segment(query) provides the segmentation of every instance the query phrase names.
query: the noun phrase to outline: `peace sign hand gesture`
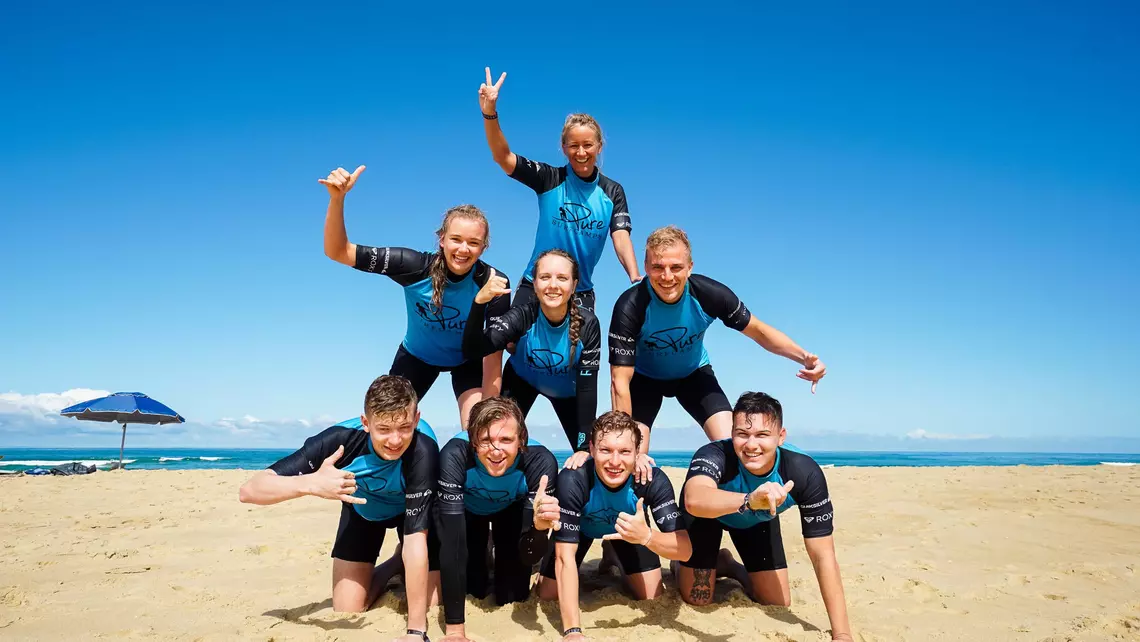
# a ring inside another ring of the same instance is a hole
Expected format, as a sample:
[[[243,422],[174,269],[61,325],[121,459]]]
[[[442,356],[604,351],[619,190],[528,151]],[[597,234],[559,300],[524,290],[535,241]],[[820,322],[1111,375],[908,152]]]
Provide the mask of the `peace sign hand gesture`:
[[[486,81],[479,89],[479,97],[481,109],[484,115],[491,116],[497,113],[496,106],[499,90],[507,76],[506,71],[502,73],[497,82],[492,83],[491,71],[489,67],[485,67]]]
[[[477,293],[474,299],[475,303],[480,304],[486,304],[496,297],[502,295],[509,295],[511,291],[507,286],[507,278],[498,276],[494,268],[490,268],[490,273],[486,282]]]
[[[318,179],[318,182],[326,186],[331,197],[343,197],[352,189],[356,181],[366,168],[362,164],[350,175],[342,166],[333,171],[324,179]]]

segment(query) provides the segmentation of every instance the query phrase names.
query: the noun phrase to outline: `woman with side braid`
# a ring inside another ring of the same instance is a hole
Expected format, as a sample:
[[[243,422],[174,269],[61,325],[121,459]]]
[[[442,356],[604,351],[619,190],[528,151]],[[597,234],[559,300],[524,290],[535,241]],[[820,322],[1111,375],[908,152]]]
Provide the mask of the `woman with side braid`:
[[[572,449],[583,450],[596,413],[597,397],[597,377],[601,344],[599,323],[592,312],[578,305],[574,296],[579,276],[578,264],[564,250],[552,249],[541,253],[535,263],[534,289],[537,298],[512,308],[500,316],[492,316],[483,331],[489,301],[510,291],[505,278],[493,274],[474,298],[463,336],[463,351],[470,360],[503,350],[509,342],[517,345],[515,351],[504,366],[502,394],[514,398],[526,416],[539,394],[548,399],[558,417]]]
[[[319,182],[326,186],[330,194],[324,232],[324,252],[331,259],[365,272],[386,275],[404,288],[407,314],[407,332],[396,353],[389,374],[401,376],[410,381],[418,398],[422,400],[441,372],[450,372],[453,391],[458,403],[462,425],[466,425],[471,408],[485,396],[498,396],[501,382],[501,354],[490,354],[483,358],[466,358],[462,349],[463,315],[470,307],[475,294],[496,271],[479,259],[489,244],[489,225],[483,212],[473,205],[460,205],[449,209],[436,233],[439,252],[422,252],[402,247],[373,247],[352,243],[348,239],[344,221],[344,200],[365,168],[361,166],[351,174],[339,167]],[[491,315],[503,314],[509,307],[509,296],[503,295],[488,301]]]

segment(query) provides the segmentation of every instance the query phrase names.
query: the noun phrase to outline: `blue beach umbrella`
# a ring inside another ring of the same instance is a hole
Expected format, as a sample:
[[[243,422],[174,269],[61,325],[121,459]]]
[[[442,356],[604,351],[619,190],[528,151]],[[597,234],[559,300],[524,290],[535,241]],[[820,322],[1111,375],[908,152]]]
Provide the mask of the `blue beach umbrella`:
[[[119,467],[122,467],[126,428],[128,423],[158,425],[176,423],[182,423],[186,420],[172,409],[142,393],[132,392],[119,392],[111,395],[79,403],[62,410],[61,415],[82,420],[122,423],[122,439],[120,449]]]

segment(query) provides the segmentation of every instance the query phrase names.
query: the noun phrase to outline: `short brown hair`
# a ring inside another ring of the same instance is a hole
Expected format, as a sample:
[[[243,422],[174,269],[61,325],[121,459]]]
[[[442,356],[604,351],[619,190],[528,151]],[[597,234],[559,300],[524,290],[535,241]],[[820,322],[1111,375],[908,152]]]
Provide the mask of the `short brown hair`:
[[[479,438],[488,430],[491,424],[509,417],[513,418],[518,426],[518,435],[520,443],[520,449],[525,449],[529,437],[522,411],[514,399],[507,397],[489,397],[480,401],[473,406],[470,412],[467,429],[468,439],[472,446],[475,446]]]
[[[594,444],[607,433],[620,433],[627,430],[632,432],[636,448],[639,449],[642,441],[642,436],[637,423],[631,416],[623,411],[611,410],[598,417],[593,423],[589,438],[589,443]]]
[[[410,382],[403,377],[392,375],[383,375],[376,378],[369,387],[365,397],[365,414],[369,417],[400,414],[408,412],[414,413],[418,400],[416,393]]]
[[[650,234],[646,241],[645,249],[647,258],[651,250],[656,251],[660,248],[670,247],[677,244],[683,245],[689,255],[691,261],[692,254],[690,241],[686,233],[678,227],[674,225],[669,225],[657,229]]]

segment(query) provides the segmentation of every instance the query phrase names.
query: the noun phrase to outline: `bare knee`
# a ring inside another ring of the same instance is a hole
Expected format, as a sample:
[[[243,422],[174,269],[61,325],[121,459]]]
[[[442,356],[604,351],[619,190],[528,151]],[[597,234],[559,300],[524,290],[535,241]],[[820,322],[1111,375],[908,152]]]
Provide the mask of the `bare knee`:
[[[363,600],[355,599],[338,599],[334,598],[332,607],[334,612],[341,613],[360,613],[366,611],[366,606]]]
[[[688,604],[695,606],[706,606],[712,603],[712,592],[703,590],[693,591],[686,591],[682,590],[681,593],[682,600]]]
[[[557,583],[549,578],[543,576],[539,581],[536,592],[539,600],[556,600],[558,597],[558,590]]]

